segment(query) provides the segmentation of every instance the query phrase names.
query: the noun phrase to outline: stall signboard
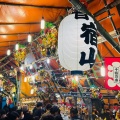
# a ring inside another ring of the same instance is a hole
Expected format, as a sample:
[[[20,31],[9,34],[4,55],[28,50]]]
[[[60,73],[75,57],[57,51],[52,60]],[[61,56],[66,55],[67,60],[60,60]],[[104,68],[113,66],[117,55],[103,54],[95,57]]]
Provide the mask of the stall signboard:
[[[105,88],[112,90],[120,90],[120,57],[108,57],[106,58],[105,59],[105,67],[106,71],[105,82]]]

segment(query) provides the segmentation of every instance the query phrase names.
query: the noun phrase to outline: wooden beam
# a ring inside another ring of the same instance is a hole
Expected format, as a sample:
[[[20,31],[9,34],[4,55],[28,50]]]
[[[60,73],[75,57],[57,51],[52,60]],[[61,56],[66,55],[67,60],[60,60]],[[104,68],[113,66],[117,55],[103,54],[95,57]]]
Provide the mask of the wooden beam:
[[[8,33],[0,34],[1,35],[17,35],[17,36],[21,34],[35,34],[40,32],[21,32],[19,33]]]
[[[28,4],[20,3],[16,3],[4,2],[0,2],[0,5],[8,6],[12,6],[13,8],[13,6],[22,7],[20,6],[25,7],[29,7],[38,8],[45,9],[43,8],[52,9],[50,8],[59,9],[65,9],[72,8],[70,7],[66,6],[68,7],[64,6],[66,7],[60,6],[47,6],[43,5],[45,6],[39,5]]]

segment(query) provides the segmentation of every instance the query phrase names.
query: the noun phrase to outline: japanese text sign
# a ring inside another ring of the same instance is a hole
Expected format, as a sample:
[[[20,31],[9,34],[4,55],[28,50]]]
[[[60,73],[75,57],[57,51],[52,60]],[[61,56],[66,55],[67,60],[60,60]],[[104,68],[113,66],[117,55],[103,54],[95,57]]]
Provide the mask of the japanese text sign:
[[[113,90],[120,90],[120,58],[110,57],[112,58],[105,58],[105,67],[106,71],[105,84],[105,88]]]

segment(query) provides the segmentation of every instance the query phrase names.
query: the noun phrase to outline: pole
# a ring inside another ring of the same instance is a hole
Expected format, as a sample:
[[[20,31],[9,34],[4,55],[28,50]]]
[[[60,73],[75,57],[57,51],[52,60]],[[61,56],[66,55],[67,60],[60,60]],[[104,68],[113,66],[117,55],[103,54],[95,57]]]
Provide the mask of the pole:
[[[16,72],[16,92],[17,96],[16,94],[17,98],[17,103],[20,102],[20,84],[21,82],[20,81],[22,80],[22,76],[21,73]],[[19,80],[18,81],[18,79],[19,79]]]

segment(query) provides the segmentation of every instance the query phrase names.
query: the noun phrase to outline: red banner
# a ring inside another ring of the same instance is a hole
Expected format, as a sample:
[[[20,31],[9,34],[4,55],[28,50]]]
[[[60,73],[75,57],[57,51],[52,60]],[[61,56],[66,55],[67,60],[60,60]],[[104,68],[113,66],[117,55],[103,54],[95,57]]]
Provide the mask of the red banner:
[[[109,58],[105,58],[105,67],[106,71],[105,84],[105,88],[112,90],[120,90],[120,58],[115,57],[111,57]]]

